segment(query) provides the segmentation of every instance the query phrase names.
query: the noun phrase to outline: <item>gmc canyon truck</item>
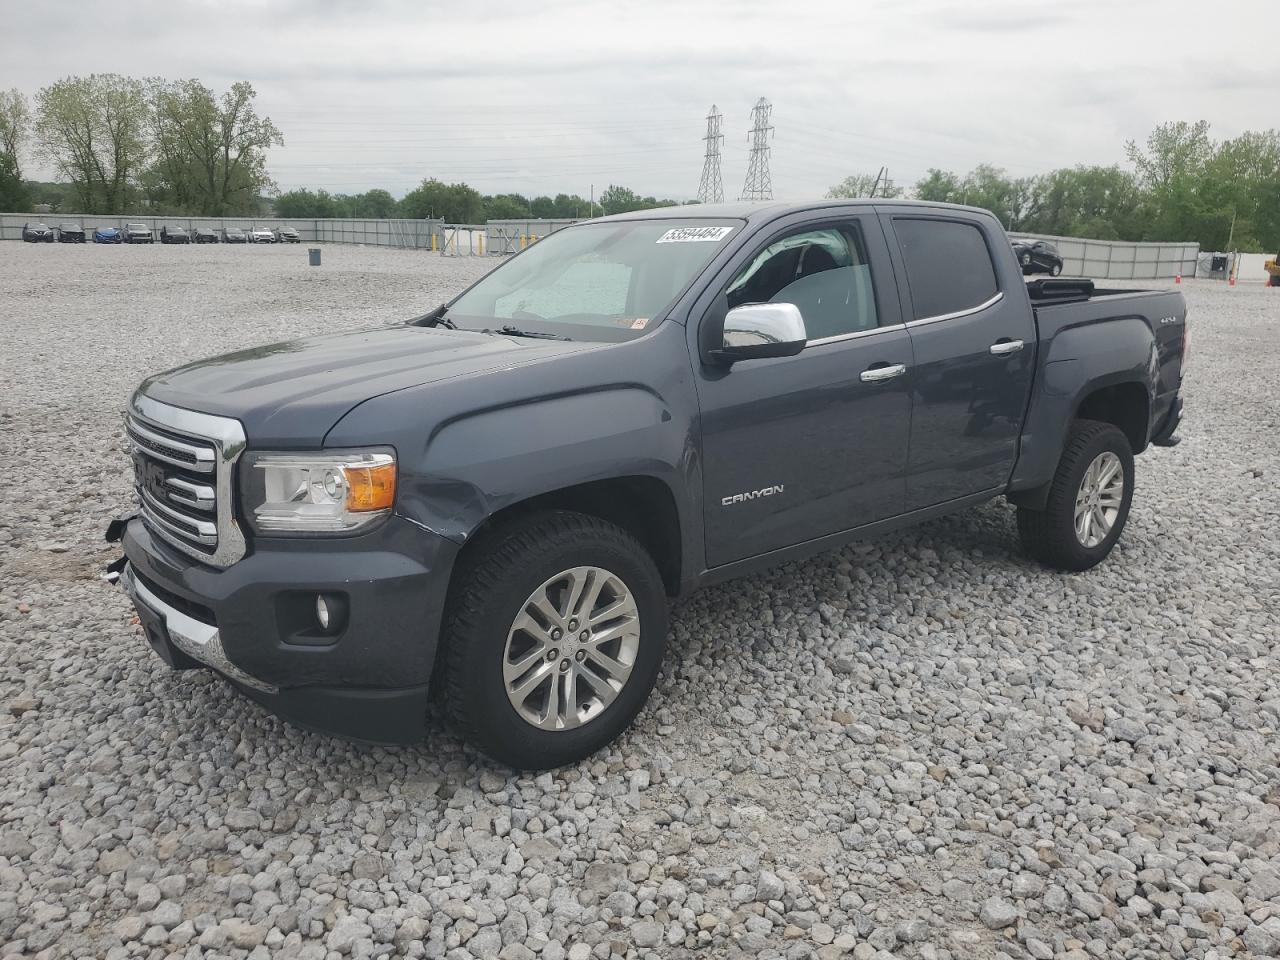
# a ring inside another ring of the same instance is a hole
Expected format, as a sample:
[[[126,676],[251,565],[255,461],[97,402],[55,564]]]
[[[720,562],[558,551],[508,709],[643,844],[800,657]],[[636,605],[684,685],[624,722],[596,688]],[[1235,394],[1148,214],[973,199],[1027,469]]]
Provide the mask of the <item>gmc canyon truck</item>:
[[[1095,291],[1089,280],[1026,280],[999,222],[972,207],[878,200],[723,205],[645,211],[581,223],[551,234],[426,315],[394,325],[251,348],[150,377],[129,400],[126,421],[140,510],[109,528],[126,553],[115,565],[154,650],[174,668],[213,668],[243,693],[300,725],[371,742],[420,742],[432,696],[466,740],[506,765],[533,770],[580,760],[612,741],[639,713],[660,671],[670,600],[701,586],[1004,496],[1017,507],[1017,527],[1028,554],[1053,568],[1082,572],[1107,557],[1123,531],[1134,491],[1134,454],[1176,441],[1186,337],[1185,304],[1179,292]]]

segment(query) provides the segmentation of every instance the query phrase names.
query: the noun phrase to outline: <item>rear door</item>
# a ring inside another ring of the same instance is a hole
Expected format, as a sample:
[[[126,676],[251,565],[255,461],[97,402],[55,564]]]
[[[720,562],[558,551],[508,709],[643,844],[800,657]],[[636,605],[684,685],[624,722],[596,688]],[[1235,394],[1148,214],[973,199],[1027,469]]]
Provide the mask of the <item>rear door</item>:
[[[901,278],[905,278],[904,307],[915,360],[911,436],[906,485],[906,508],[911,511],[1005,486],[1014,463],[1030,391],[1036,344],[1034,322],[1022,279],[1002,230],[992,217],[959,211],[940,214],[904,212],[882,214]],[[997,248],[1007,252],[1002,257],[993,256]]]

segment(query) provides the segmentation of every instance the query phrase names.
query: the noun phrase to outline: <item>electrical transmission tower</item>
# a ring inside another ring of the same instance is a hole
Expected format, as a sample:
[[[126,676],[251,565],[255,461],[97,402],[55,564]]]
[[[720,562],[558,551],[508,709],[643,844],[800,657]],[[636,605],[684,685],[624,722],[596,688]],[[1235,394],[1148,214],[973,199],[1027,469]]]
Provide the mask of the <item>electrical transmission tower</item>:
[[[750,134],[751,148],[747,175],[740,200],[772,200],[772,187],[769,166],[769,152],[768,139],[773,130],[770,120],[772,107],[768,100],[762,97],[758,100],[753,109],[753,128]]]
[[[722,115],[713,104],[707,117],[707,132],[703,139],[707,142],[704,164],[697,196],[701,203],[720,203],[724,200],[721,170],[721,145],[724,137],[721,131]]]

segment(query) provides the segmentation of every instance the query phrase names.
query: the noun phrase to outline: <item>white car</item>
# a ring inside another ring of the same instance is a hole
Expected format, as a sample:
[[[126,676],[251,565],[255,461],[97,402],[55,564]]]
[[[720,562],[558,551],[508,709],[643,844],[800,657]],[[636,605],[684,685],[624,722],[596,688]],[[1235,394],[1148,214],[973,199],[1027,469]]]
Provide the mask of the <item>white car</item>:
[[[250,242],[255,243],[273,243],[277,242],[276,234],[270,228],[264,227],[257,227],[250,233],[249,238]]]

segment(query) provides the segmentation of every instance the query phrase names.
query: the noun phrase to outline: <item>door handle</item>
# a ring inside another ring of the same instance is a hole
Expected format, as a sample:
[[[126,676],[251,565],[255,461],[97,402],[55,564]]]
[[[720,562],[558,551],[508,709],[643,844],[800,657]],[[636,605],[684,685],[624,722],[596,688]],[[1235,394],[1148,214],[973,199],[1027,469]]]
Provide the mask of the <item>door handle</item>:
[[[896,364],[873,367],[863,371],[860,375],[861,380],[868,383],[888,380],[900,376],[906,372],[906,364]]]
[[[1021,351],[1024,345],[1024,341],[1020,339],[1014,340],[1004,340],[994,343],[990,348],[990,353],[994,355],[1000,356],[1012,354]]]

